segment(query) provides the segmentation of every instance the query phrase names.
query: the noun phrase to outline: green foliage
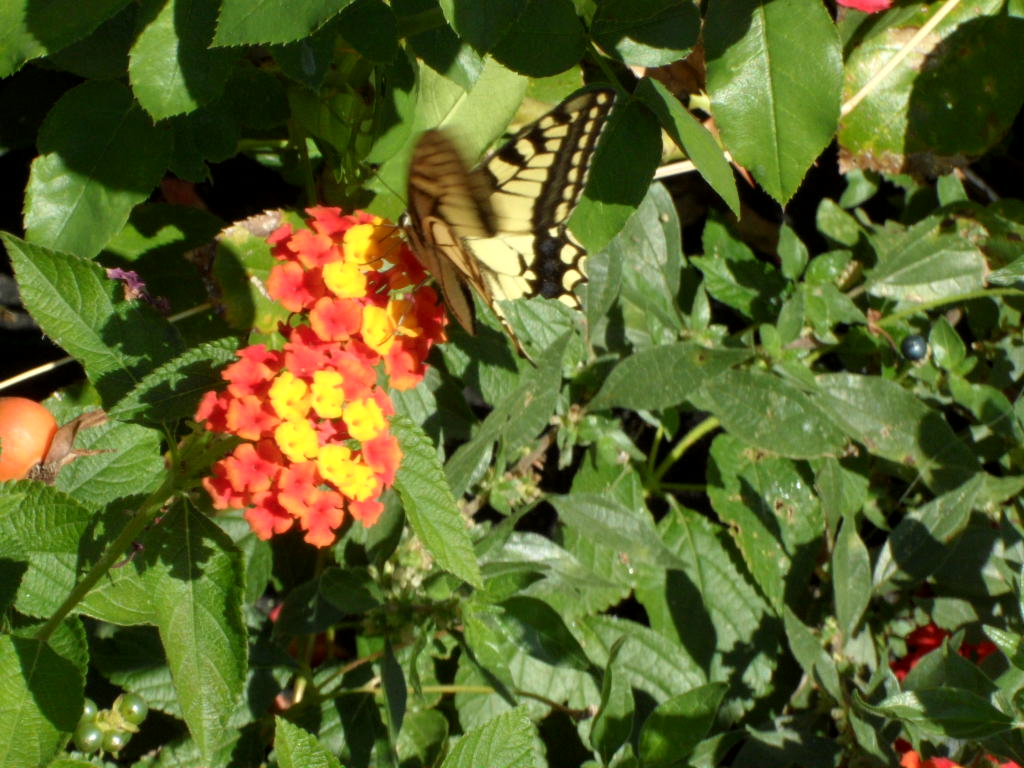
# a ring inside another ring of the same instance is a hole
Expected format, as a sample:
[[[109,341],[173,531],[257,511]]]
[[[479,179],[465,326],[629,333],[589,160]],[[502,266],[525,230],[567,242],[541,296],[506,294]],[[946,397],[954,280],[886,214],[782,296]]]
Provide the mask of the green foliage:
[[[1024,758],[1020,697],[1024,668],[1024,540],[1020,520],[1024,451],[1024,202],[1020,184],[1022,8],[1016,0],[961,3],[920,40],[912,39],[942,3],[903,5],[874,16],[809,0],[365,0],[9,2],[0,6],[0,66],[4,154],[25,157],[21,228],[1,235],[23,303],[38,329],[79,363],[86,379],[46,402],[61,424],[101,407],[107,420],[76,435],[77,456],[53,482],[0,482],[0,765],[75,768],[92,765],[467,768],[898,765],[897,740],[964,765]],[[277,343],[290,313],[268,298],[269,234],[298,214],[265,207],[335,205],[397,220],[405,208],[409,157],[421,131],[443,125],[473,163],[510,132],[587,83],[615,87],[619,93],[569,228],[588,251],[582,313],[539,297],[502,306],[532,359],[521,358],[483,301],[476,337],[451,326],[417,389],[395,393],[391,428],[405,456],[376,526],[345,525],[336,544],[318,552],[292,533],[260,541],[239,511],[214,511],[200,483],[231,445],[188,421],[240,346]],[[714,192],[696,204],[681,184],[651,182],[657,166],[686,156]],[[177,313],[169,318],[109,269],[132,270]],[[907,57],[854,102],[854,96],[897,54]],[[228,185],[236,166],[256,169],[255,181]],[[1015,168],[1016,188],[985,180]],[[773,202],[751,198],[749,179]]]

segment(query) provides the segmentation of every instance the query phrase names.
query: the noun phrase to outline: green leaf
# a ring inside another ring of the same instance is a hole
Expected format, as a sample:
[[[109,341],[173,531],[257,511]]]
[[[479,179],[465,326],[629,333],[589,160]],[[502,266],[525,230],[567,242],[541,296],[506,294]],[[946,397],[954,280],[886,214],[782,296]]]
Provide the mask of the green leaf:
[[[982,484],[982,475],[976,475],[962,485],[907,513],[889,536],[876,561],[874,575],[875,590],[880,593],[896,585],[907,588],[921,581],[941,567],[945,558],[950,555],[949,545],[966,527]]]
[[[0,77],[6,77],[18,70],[25,61],[59,51],[72,43],[85,37],[104,21],[111,17],[128,4],[129,0],[98,0],[85,6],[75,0],[64,0],[41,5],[30,0],[14,0],[0,4]]]
[[[580,614],[599,612],[621,601],[630,590],[621,577],[622,564],[609,549],[589,539],[585,540],[587,551],[583,551],[583,530],[568,527],[566,531],[566,550],[539,534],[512,533],[501,550],[488,552],[484,569],[487,599],[498,601],[519,593],[542,599],[558,611],[567,621]]]
[[[753,252],[719,216],[711,216],[705,225],[703,236],[704,256],[691,257],[690,262],[704,274],[704,287],[712,297],[735,309],[751,319],[770,322],[775,319],[777,305],[787,286],[782,277],[775,268],[757,257]]]
[[[659,702],[707,683],[706,676],[699,663],[690,656],[684,646],[638,623],[609,616],[596,615],[582,618],[573,628],[594,663],[604,666],[612,648],[620,638],[626,637],[617,659],[617,663],[627,684],[631,687],[644,692]]]
[[[866,547],[858,534],[855,519],[851,516],[845,518],[835,545],[832,557],[833,579],[833,590],[837,620],[846,642],[851,639],[863,613],[870,602],[871,594],[871,570],[870,557]]]
[[[433,15],[437,13],[438,3],[434,0],[392,0],[391,6],[398,17],[399,28],[412,30],[407,40],[412,50],[428,67],[468,92],[473,87],[485,65],[486,59],[467,42],[463,42],[450,26],[443,24],[432,26],[418,24],[424,12]]]
[[[941,737],[960,739],[978,739],[999,734],[1012,729],[1015,719],[994,708],[989,702],[972,692],[952,687],[938,689],[903,692],[887,698],[874,707],[861,702],[861,706],[870,711],[891,718],[907,721],[926,733]]]
[[[778,628],[772,628],[771,607],[745,571],[729,534],[722,526],[695,512],[674,506],[658,524],[659,535],[683,565],[669,569],[635,568],[638,574],[634,595],[646,612],[651,629],[683,646],[705,669],[715,670],[715,680],[742,680],[743,693],[734,695],[722,707],[726,715],[736,719],[750,708],[751,700],[770,693],[778,664],[780,640]]]
[[[488,58],[473,87],[467,92],[435,73],[421,71],[420,91],[415,111],[414,133],[426,128],[441,127],[453,133],[465,158],[473,163],[480,159],[496,140],[502,136],[519,109],[528,83],[528,79]],[[410,150],[416,136],[410,136],[407,146]],[[400,187],[405,187],[405,169]],[[407,168],[408,157],[404,157]]]
[[[820,201],[816,214],[816,224],[819,231],[839,244],[850,247],[855,246],[863,234],[863,229],[856,219],[832,200],[827,197]]]
[[[441,0],[440,5],[448,22],[457,34],[482,54],[492,51],[509,28],[526,9],[530,0],[491,0],[483,3],[472,0]]]
[[[86,79],[115,79],[123,77],[128,65],[129,49],[134,40],[137,17],[137,5],[131,3],[105,20],[88,35],[79,39],[55,53],[51,52],[47,57],[49,63],[57,69],[66,70]],[[91,13],[93,6],[86,10],[79,6],[76,10],[76,18],[74,23],[82,20],[81,16]],[[4,47],[0,42],[0,50]]]
[[[537,360],[537,367],[521,376],[521,383],[500,402],[483,421],[475,436],[456,450],[446,464],[445,473],[454,493],[461,496],[468,488],[475,470],[483,457],[490,452],[496,440],[503,439],[507,453],[513,455],[522,447],[531,443],[549,422],[558,398],[563,355],[569,337],[567,333],[545,350]]]
[[[661,125],[680,149],[689,157],[705,179],[726,203],[736,216],[740,216],[740,202],[732,169],[721,148],[708,130],[658,81],[648,77],[643,79],[637,87],[635,96],[643,101],[657,116]],[[684,3],[678,7],[684,11],[691,11],[696,14],[695,6]],[[607,7],[603,4],[599,9]]]
[[[783,276],[790,280],[797,280],[807,266],[809,259],[808,249],[790,226],[783,224],[779,230],[779,236],[778,253],[781,264],[781,271]]]
[[[569,69],[582,58],[586,49],[587,38],[571,0],[528,0],[526,7],[505,33],[492,51],[494,58],[512,70],[531,77],[545,77],[554,75]]]
[[[940,413],[930,408],[897,383],[877,377],[838,373],[818,375],[819,390],[811,395],[815,404],[871,453],[920,474],[925,483],[936,493],[958,487],[977,471],[977,459],[967,446],[955,435]]]
[[[166,471],[161,450],[163,435],[159,431],[131,424],[109,420],[104,424],[77,432],[74,445],[77,450],[97,451],[97,454],[81,456],[60,470],[54,486],[79,502],[96,509],[116,500],[151,492],[161,483]]]
[[[1011,664],[1018,670],[1024,670],[1024,639],[1020,634],[998,627],[986,625],[983,628],[986,635],[999,649]]]
[[[815,553],[824,520],[819,502],[806,481],[802,467],[795,462],[750,449],[731,434],[717,436],[711,446],[712,463],[708,473],[708,497],[722,522],[732,526],[737,544],[754,580],[777,612],[781,610],[783,603],[805,588],[816,564]]]
[[[500,622],[500,609],[496,606],[479,604],[475,601],[470,601],[462,608],[461,617],[463,622],[466,645],[472,654],[472,660],[486,676],[491,678],[497,693],[503,696],[512,696],[507,692],[516,687],[509,668],[510,660],[508,653],[508,637],[502,630]],[[500,690],[503,685],[506,691]]]
[[[730,434],[759,449],[771,454],[793,458],[813,458],[842,455],[846,442],[845,436],[813,398],[788,380],[754,370],[728,370],[704,384],[703,388],[690,396],[691,401],[714,414]]]
[[[212,213],[195,207],[153,202],[134,207],[127,225],[104,247],[103,257],[105,261],[111,255],[124,262],[146,265],[145,280],[152,294],[175,288],[184,278],[179,258],[210,242],[223,227],[223,221]],[[163,265],[168,275],[160,273],[153,275],[159,260],[166,260],[169,264]]]
[[[833,658],[823,649],[821,639],[796,617],[792,610],[787,606],[783,613],[784,626],[790,649],[794,657],[807,674],[816,676],[827,693],[837,700],[842,700],[844,693]]]
[[[644,199],[660,158],[661,146],[659,126],[650,111],[637,102],[629,101],[617,105],[608,121],[593,160],[585,190],[570,219],[569,226],[588,252],[596,252],[608,245],[624,226]]]
[[[816,0],[789,0],[726,2],[711,2],[704,23],[703,38],[706,52],[708,90],[717,127],[736,162],[748,169],[763,188],[782,205],[794,195],[809,167],[833,138],[839,115],[843,65],[839,35],[825,7]]]
[[[389,640],[385,646],[385,651],[381,664],[381,675],[382,689],[385,698],[388,730],[394,740],[401,731],[406,709],[408,695],[405,675],[395,656]]]
[[[441,126],[453,136],[464,158],[471,164],[475,163],[506,129],[520,106],[529,80],[488,57],[481,64],[468,90],[427,67],[421,67],[417,74],[418,89],[409,93],[396,107],[403,110],[402,120],[391,133],[378,141],[375,153],[382,147],[388,147],[388,155],[377,158],[381,163],[374,178],[366,186],[377,195],[373,203],[373,212],[396,219],[406,208],[405,190],[408,178],[408,168],[415,141],[423,130]]]
[[[825,344],[835,344],[838,340],[832,329],[841,324],[866,324],[866,318],[861,310],[848,295],[840,291],[838,287],[832,284],[824,284],[814,285],[806,282],[799,285],[805,311],[805,319],[813,328],[815,336]]]
[[[392,422],[392,432],[398,439],[404,454],[395,481],[395,487],[402,499],[405,512],[413,529],[439,566],[477,587],[482,586],[482,580],[465,522],[458,509],[433,445],[421,429],[404,417],[396,417]]]
[[[856,109],[844,117],[839,139],[853,166],[892,173],[926,169],[935,176],[959,164],[958,155],[980,156],[1002,139],[1024,101],[1024,79],[1016,69],[1001,66],[1017,49],[1024,27],[1024,19],[1005,16],[1001,0],[986,0],[971,6],[954,8],[916,47],[906,61],[872,89]],[[888,14],[850,53],[846,67],[845,94],[852,96],[891,58],[893,49],[905,46],[911,34],[935,14],[931,7],[906,6],[901,13]],[[981,89],[969,87],[983,77],[987,86]]]
[[[590,670],[590,664],[583,650],[568,629],[559,614],[544,602],[534,598],[522,596],[508,599],[501,604],[503,611],[502,626],[514,644],[526,650],[530,655],[551,666],[566,666],[585,671]]]
[[[866,288],[871,295],[913,303],[919,303],[946,299],[981,289],[984,284],[985,260],[977,246],[961,234],[948,233],[945,217],[931,216],[907,230],[891,235],[878,235],[875,239],[879,255],[877,267],[867,273]]]
[[[724,681],[705,685],[674,697],[659,704],[643,724],[639,739],[639,754],[644,766],[659,768],[685,764],[687,758],[696,746],[708,733],[713,723],[720,704],[729,687]]]
[[[133,207],[147,198],[159,182],[167,166],[172,146],[172,134],[168,126],[155,126],[134,101],[128,89],[114,81],[88,81],[66,92],[49,112],[39,132],[38,143],[39,156],[34,160],[26,192],[24,221],[27,240],[53,249],[66,251],[91,259],[125,224]]]
[[[141,29],[131,51],[129,77],[133,92],[140,105],[156,120],[191,111],[219,97],[236,62],[242,55],[243,49],[210,49],[216,18],[217,6],[194,0],[149,0],[141,11],[149,20]]]
[[[574,493],[568,495],[552,496],[547,499],[556,509],[562,522],[568,526],[586,532],[587,536],[629,557],[632,562],[672,567],[679,567],[682,563],[662,542],[648,513],[635,514],[617,501],[605,495],[580,493]]]
[[[404,764],[408,761],[415,765],[436,765],[449,734],[449,723],[445,716],[436,709],[409,712],[405,720],[403,729],[397,741],[396,748],[400,762]]]
[[[315,737],[297,726],[276,715],[274,746],[280,768],[343,768],[335,755],[321,745]]]
[[[706,384],[713,386],[715,377],[749,358],[749,351],[733,349],[708,349],[694,342],[678,342],[673,344],[646,349],[624,358],[608,375],[598,393],[590,403],[591,411],[619,407],[635,410],[661,410],[681,404]],[[638,382],[644,382],[642,387],[637,386]]]
[[[344,617],[344,611],[335,605],[321,590],[319,579],[312,579],[291,588],[281,604],[281,609],[274,624],[273,631],[275,636],[286,637],[301,635],[311,635],[323,632],[339,623]]]
[[[931,348],[934,361],[937,366],[951,372],[956,372],[966,357],[966,347],[963,340],[945,317],[941,316],[933,324],[929,334],[929,347]]]
[[[442,764],[440,768],[518,768],[533,768],[535,761],[533,750],[533,741],[536,736],[536,731],[523,709],[516,709],[498,716],[481,727],[470,729],[454,746]]]
[[[102,268],[87,260],[27,243],[4,233],[2,237],[14,268],[23,302],[45,333],[83,364],[87,375],[107,403],[112,403],[136,386],[146,372],[175,354],[182,346],[176,330],[153,310],[139,301],[125,301],[117,295],[124,292],[119,282],[108,278]],[[129,346],[123,342],[128,338],[133,340]]]
[[[616,659],[625,639],[621,638],[611,647],[604,671],[599,709],[593,720],[590,732],[591,743],[605,764],[609,764],[612,757],[627,740],[632,730],[635,707],[632,692],[615,666]]]
[[[256,6],[249,0],[225,0],[221,3],[216,32],[213,42],[213,46],[232,46],[254,44],[288,43],[306,37],[339,12],[351,4],[354,0],[261,0]]]
[[[282,72],[288,77],[314,91],[319,91],[324,79],[333,63],[333,47],[337,32],[337,27],[333,22],[320,27],[315,33],[289,44],[274,46],[272,52],[275,62],[280,65]]]
[[[107,412],[111,418],[140,421],[151,424],[172,422],[193,416],[201,398],[206,391],[219,389],[224,385],[219,370],[235,360],[235,351],[238,345],[237,339],[226,338],[193,347],[146,375],[137,386]]]
[[[271,213],[258,215],[227,228],[218,239],[212,270],[212,277],[217,284],[226,321],[233,327],[247,332],[251,329],[270,334],[288,317],[288,311],[270,298],[266,286],[270,271],[276,262],[272,256],[266,237],[285,222],[279,214]]]
[[[140,558],[145,582],[151,593],[154,621],[159,631],[184,719],[205,760],[209,762],[221,746],[232,737],[228,722],[237,705],[244,686],[247,661],[246,633],[240,609],[244,585],[240,554],[225,534],[204,516],[179,507],[164,516],[149,534],[145,549]]]
[[[676,341],[683,328],[682,314],[676,304],[683,261],[680,224],[673,201],[663,185],[653,184],[641,203],[607,247],[607,258],[621,263],[622,276],[621,297],[627,336],[633,345],[640,348],[664,345]]]
[[[0,634],[0,764],[8,766],[34,766],[47,764],[63,746],[79,719],[84,688],[84,677],[71,662],[61,657],[42,641]]]
[[[607,0],[598,4],[591,26],[591,32],[596,42],[608,53],[613,53],[627,65],[641,67],[655,67],[669,64],[688,55],[697,41],[700,29],[700,15],[696,6],[683,0]]]
[[[393,10],[381,0],[356,0],[339,15],[339,25],[342,30],[353,30],[345,35],[347,41],[362,57],[375,64],[386,64],[393,61],[399,50],[397,21]],[[308,41],[299,41],[300,45]]]
[[[187,114],[171,118],[165,121],[174,130],[174,146],[172,156],[168,163],[169,170],[184,180],[200,183],[208,180],[210,173],[206,163],[220,162],[234,155],[241,137],[241,128],[237,115],[232,112],[225,101],[221,99]]]
[[[381,605],[381,597],[377,586],[366,571],[357,569],[327,568],[320,577],[319,592],[324,598],[344,614],[355,614],[364,613]]]
[[[80,565],[97,555],[97,543],[86,532],[92,520],[92,512],[73,498],[39,482],[20,481],[0,483],[0,557],[28,563],[28,567],[22,576],[17,589],[16,607],[24,614],[36,617],[47,617],[55,611],[76,583]]]

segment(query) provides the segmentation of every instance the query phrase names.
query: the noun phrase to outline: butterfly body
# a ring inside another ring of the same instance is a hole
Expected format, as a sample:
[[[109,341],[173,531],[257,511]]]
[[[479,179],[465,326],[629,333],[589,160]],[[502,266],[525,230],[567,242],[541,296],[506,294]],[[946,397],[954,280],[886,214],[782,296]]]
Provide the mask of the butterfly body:
[[[407,230],[415,254],[439,284],[452,316],[470,333],[476,328],[470,286],[497,313],[520,352],[523,348],[496,301],[536,296],[559,299],[570,306],[580,306],[572,289],[586,279],[585,252],[565,226],[584,188],[591,159],[616,94],[609,89],[588,90],[568,99],[525,129],[471,170],[449,138],[439,130],[428,131],[421,136],[413,152],[409,181],[409,209]]]

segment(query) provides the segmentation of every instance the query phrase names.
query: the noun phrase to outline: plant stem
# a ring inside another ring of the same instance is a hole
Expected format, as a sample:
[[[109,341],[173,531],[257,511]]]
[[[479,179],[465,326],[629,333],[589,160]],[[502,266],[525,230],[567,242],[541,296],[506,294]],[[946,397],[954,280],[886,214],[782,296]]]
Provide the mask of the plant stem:
[[[36,638],[46,642],[60,624],[74,608],[110,569],[157,514],[173,491],[176,477],[169,472],[164,481],[143,503],[118,536],[107,548],[102,556],[76,585],[62,604],[40,629],[36,634]]]
[[[671,452],[653,473],[652,479],[655,484],[659,483],[664,474],[679,460],[688,449],[705,435],[719,427],[720,423],[716,417],[709,417],[692,429],[677,443],[673,447]]]
[[[299,638],[297,642],[297,656],[302,671],[295,682],[293,700],[294,705],[300,703],[305,695],[306,689],[312,676],[311,667],[312,656],[315,648],[316,634],[307,634]],[[318,548],[313,578],[318,579],[325,567],[328,550]]]

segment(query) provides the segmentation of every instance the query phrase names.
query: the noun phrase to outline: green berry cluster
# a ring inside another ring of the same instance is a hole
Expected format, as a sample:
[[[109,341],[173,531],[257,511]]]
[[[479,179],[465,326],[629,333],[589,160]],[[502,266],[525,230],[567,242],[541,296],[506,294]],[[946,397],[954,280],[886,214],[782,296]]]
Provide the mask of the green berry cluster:
[[[99,750],[115,754],[125,747],[148,713],[148,706],[144,699],[134,693],[122,693],[109,710],[99,710],[91,699],[86,699],[81,717],[74,733],[74,742],[77,749],[85,753],[91,753]]]

